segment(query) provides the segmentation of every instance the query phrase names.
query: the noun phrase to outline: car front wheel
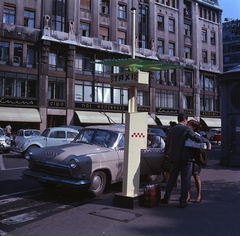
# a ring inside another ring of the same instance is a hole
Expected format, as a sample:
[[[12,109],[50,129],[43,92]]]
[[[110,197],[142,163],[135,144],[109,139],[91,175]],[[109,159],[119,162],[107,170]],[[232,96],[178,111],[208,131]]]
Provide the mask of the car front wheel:
[[[103,192],[106,186],[106,174],[102,171],[97,171],[93,173],[91,179],[91,183],[90,190],[96,197],[101,195]]]

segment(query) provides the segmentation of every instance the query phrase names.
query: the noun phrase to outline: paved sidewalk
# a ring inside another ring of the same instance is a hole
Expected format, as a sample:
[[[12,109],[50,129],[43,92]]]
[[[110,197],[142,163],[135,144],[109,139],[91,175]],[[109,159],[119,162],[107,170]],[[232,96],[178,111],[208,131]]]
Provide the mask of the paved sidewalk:
[[[140,207],[134,209],[128,209],[113,207],[112,203],[113,199],[112,197],[95,201],[52,216],[17,229],[8,234],[15,236],[21,235],[42,236],[73,236],[78,235],[95,236],[104,235],[109,236],[156,235],[173,236],[177,235],[206,236],[224,235],[236,236],[240,236],[240,169],[225,167],[219,165],[220,150],[213,149],[208,157],[208,165],[201,171],[201,176],[203,188],[202,195],[203,199],[201,203],[197,204],[193,204],[196,192],[192,177],[192,198],[187,208],[183,209],[179,208],[178,197],[179,199],[179,187],[175,188],[169,204],[167,205],[160,205],[152,208]],[[164,193],[164,189],[162,189],[162,197]]]

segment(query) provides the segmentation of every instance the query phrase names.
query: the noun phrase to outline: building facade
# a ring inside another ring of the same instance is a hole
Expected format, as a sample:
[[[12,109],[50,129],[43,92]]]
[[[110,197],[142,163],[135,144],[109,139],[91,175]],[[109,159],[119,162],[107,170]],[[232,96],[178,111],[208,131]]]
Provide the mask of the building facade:
[[[229,70],[229,69],[239,65],[240,63],[240,36],[239,34],[235,34],[231,31],[233,31],[232,24],[231,22],[224,22],[223,25],[223,71],[225,72]]]
[[[26,1],[4,0],[0,4],[0,124],[4,126],[10,122],[13,128],[32,127],[42,130],[46,127],[64,125],[81,125],[111,123],[124,123],[124,115],[127,111],[129,94],[128,88],[112,86],[110,82],[112,73],[125,72],[126,68],[119,66],[106,66],[101,64],[101,60],[130,58],[134,46],[137,58],[180,66],[180,68],[150,72],[148,89],[137,89],[138,112],[149,112],[149,125],[158,124],[167,125],[172,120],[176,121],[176,117],[179,112],[185,112],[190,116],[200,120],[205,128],[221,126],[220,121],[220,97],[218,83],[218,77],[222,71],[222,12],[217,0],[141,0],[137,1],[127,0],[116,1],[110,0],[50,0]],[[132,26],[132,8],[136,9],[135,45],[133,45]]]

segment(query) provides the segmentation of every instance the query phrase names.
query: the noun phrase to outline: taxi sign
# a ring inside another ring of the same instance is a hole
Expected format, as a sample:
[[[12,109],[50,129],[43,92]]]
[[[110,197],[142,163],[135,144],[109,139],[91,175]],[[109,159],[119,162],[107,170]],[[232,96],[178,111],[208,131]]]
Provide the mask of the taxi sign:
[[[141,72],[126,72],[115,74],[111,74],[111,85],[124,86],[124,87],[128,86],[141,87],[139,88],[148,87],[148,83],[149,73],[140,71]]]

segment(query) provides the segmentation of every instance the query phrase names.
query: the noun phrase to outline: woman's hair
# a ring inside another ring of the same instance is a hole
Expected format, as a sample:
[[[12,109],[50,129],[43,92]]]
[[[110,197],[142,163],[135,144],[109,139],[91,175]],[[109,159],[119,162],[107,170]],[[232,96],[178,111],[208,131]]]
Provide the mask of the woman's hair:
[[[195,120],[191,119],[192,120],[189,120],[187,124],[192,126],[192,127],[195,132],[199,131],[201,127],[200,122],[199,122]]]
[[[170,121],[169,123],[171,128],[175,126],[177,123],[174,121]]]

